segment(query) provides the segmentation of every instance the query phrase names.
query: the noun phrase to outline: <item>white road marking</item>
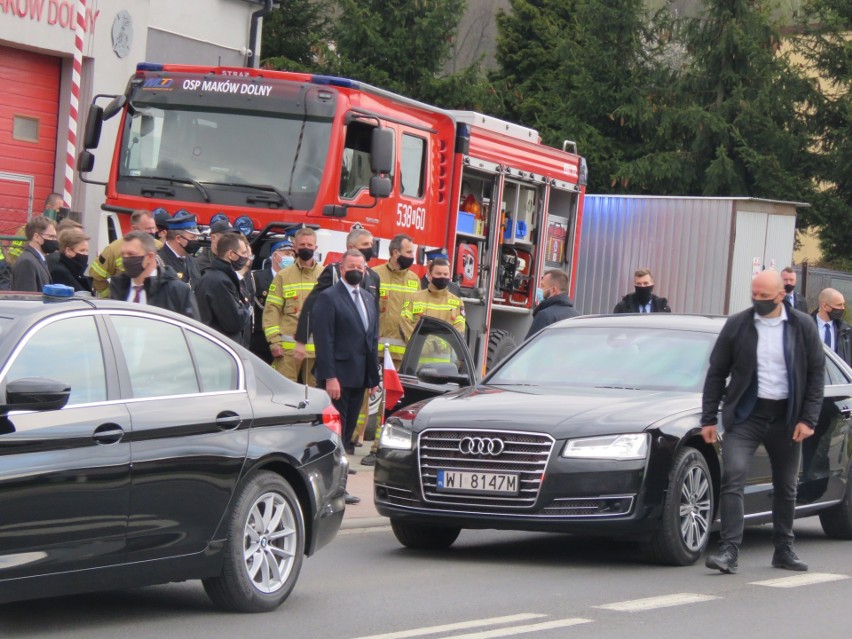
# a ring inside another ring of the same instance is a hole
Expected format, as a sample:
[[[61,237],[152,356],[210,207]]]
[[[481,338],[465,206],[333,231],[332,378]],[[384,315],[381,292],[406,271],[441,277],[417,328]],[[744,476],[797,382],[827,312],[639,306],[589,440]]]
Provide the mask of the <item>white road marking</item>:
[[[754,582],[750,582],[750,585],[754,585],[779,588],[791,588],[829,582],[849,579],[848,575],[825,573],[806,573],[793,576]]]
[[[376,635],[364,636],[356,639],[403,639],[447,632],[462,630],[484,626],[495,625],[525,621],[547,616],[543,614],[527,613],[521,613],[514,615],[481,619],[436,626],[419,628]]]
[[[504,637],[514,636],[525,633],[537,632],[557,628],[561,628],[583,624],[592,623],[593,619],[577,618],[569,618],[564,619],[519,626],[515,626],[499,629],[459,635],[452,635],[445,639],[490,639]]]
[[[660,608],[677,606],[714,600],[721,598],[716,596],[690,593],[678,593],[680,594],[667,595],[634,600],[594,606],[595,608],[625,612],[638,612]]]

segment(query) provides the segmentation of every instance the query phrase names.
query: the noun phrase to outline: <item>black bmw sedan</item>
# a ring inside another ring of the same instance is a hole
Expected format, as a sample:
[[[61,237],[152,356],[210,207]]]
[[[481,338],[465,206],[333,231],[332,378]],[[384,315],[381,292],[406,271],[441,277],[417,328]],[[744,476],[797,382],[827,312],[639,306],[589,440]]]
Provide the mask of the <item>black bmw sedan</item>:
[[[632,539],[640,542],[650,560],[675,565],[695,563],[705,548],[716,517],[721,458],[719,445],[707,445],[700,436],[701,393],[710,353],[725,318],[658,314],[574,318],[549,327],[519,348],[480,383],[403,407],[390,417],[382,433],[375,473],[374,497],[379,513],[389,517],[398,542],[413,549],[450,547],[462,528],[573,532]],[[852,372],[834,353],[826,352],[824,407],[814,436],[804,442],[798,496],[797,516],[819,515],[827,536],[852,539],[852,490],[849,486],[852,414]],[[470,359],[459,336],[431,322],[454,354],[438,364],[410,347],[401,369],[407,396],[416,400],[472,381]],[[766,451],[757,451],[744,497],[748,523],[771,521],[771,471]]]
[[[247,351],[203,325],[155,307],[79,299],[47,304],[35,296],[3,295],[0,304],[0,602],[201,578],[210,597],[222,608],[250,612],[274,609],[291,593],[304,559],[331,541],[341,526],[348,463],[340,444],[340,422],[325,393],[292,384]]]

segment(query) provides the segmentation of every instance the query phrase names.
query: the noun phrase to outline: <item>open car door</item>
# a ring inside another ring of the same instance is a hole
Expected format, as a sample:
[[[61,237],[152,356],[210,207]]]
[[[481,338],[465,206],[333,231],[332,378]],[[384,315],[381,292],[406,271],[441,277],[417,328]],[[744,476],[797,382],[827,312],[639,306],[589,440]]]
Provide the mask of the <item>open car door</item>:
[[[417,324],[409,341],[398,373],[404,392],[402,399],[393,407],[387,407],[389,413],[409,404],[473,385],[478,381],[472,357],[460,333],[449,324],[435,318],[423,316]]]

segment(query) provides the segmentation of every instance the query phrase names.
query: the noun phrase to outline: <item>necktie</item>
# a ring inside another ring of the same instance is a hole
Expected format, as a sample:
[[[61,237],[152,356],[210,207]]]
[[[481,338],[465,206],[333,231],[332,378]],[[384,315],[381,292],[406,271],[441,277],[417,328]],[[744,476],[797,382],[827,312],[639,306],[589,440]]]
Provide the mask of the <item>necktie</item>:
[[[832,344],[831,333],[831,329],[830,324],[826,323],[824,329],[824,340],[825,344],[831,348]]]
[[[794,303],[793,296],[792,294],[787,296],[788,305],[792,307],[793,307]]]
[[[141,303],[141,294],[144,289],[144,285],[133,285],[134,294],[133,301],[135,303]]]
[[[353,289],[354,302],[357,308],[363,324],[365,331],[368,327],[368,320],[365,308],[358,288]]]

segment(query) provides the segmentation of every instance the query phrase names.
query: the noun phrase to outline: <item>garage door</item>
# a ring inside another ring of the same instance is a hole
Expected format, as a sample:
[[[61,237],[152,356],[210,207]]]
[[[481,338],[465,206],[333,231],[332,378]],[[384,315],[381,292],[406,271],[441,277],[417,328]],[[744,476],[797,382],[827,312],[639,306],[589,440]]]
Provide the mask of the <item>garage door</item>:
[[[0,46],[0,86],[6,87],[0,94],[0,234],[13,234],[30,216],[41,212],[44,199],[54,188],[61,60],[57,58]]]

